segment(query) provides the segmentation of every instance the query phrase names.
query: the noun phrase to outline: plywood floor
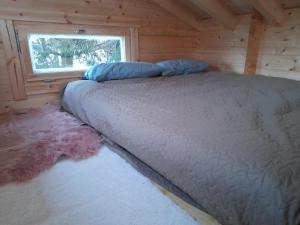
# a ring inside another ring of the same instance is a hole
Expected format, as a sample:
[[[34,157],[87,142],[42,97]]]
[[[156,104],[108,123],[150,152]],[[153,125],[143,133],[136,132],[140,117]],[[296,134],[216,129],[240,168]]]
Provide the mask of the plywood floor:
[[[209,215],[202,211],[187,203],[176,196],[172,193],[168,191],[162,187],[157,184],[155,184],[160,190],[160,191],[168,197],[180,207],[189,213],[199,224],[204,225],[221,225],[219,222]]]

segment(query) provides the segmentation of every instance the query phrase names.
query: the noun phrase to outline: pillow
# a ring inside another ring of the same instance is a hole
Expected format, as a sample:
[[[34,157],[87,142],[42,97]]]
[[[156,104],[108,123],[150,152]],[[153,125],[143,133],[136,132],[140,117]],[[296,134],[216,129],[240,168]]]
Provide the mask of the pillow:
[[[201,61],[191,60],[180,59],[176,60],[171,60],[163,61],[156,64],[160,66],[164,69],[164,70],[162,75],[166,76],[179,75],[185,75],[194,73],[198,73],[203,71],[207,69],[209,65],[208,64],[207,62]]]
[[[100,82],[102,81],[123,79],[138,78],[151,77],[161,75],[163,71],[163,69],[157,65],[149,63],[135,62],[120,62],[118,63],[104,63],[98,64],[94,66],[87,71],[84,76],[84,79],[93,80]]]

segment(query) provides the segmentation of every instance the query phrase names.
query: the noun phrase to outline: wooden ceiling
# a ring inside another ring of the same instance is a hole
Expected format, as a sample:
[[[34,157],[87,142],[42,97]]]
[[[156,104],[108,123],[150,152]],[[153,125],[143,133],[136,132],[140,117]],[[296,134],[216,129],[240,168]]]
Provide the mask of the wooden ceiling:
[[[201,31],[201,27],[199,25],[199,19],[213,18],[217,21],[222,24],[226,27],[233,30],[238,23],[238,15],[245,14],[249,14],[255,12],[260,13],[265,19],[268,24],[275,25],[279,25],[284,22],[285,16],[284,9],[287,9],[300,7],[300,0],[151,0],[184,22]]]
[[[254,9],[249,0],[222,0],[222,2],[223,2],[227,5],[237,14],[245,14],[252,13]],[[278,3],[285,9],[296,8],[300,7],[300,0],[277,0]],[[267,2],[268,2],[268,0],[264,0]]]

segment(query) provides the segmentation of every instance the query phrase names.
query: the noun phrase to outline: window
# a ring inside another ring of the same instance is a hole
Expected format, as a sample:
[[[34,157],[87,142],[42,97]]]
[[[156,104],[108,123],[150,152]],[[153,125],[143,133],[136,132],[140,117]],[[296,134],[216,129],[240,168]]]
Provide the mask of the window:
[[[138,56],[138,39],[137,28],[133,27],[119,26],[98,26],[86,25],[64,24],[40,23],[32,22],[18,21],[14,23],[16,35],[18,51],[22,72],[24,79],[27,83],[27,87],[32,86],[32,89],[43,89],[36,84],[41,81],[45,81],[44,83],[51,81],[51,85],[53,88],[55,82],[59,83],[63,80],[80,78],[87,69],[97,63],[106,62],[135,61]]]
[[[10,44],[13,48],[12,72],[18,81],[18,89],[24,90],[24,96],[51,94],[59,93],[65,84],[70,81],[80,79],[87,69],[96,63],[106,62],[135,61],[139,59],[138,42],[138,28],[134,26],[130,26],[117,24],[93,25],[69,24],[46,23],[40,22],[13,21],[9,30],[11,30],[10,36],[12,41]]]
[[[58,72],[77,71],[86,70],[90,67],[98,63],[115,62],[125,61],[125,42],[124,37],[120,36],[89,35],[77,35],[55,34],[29,34],[28,42],[32,67],[33,73],[45,73]]]

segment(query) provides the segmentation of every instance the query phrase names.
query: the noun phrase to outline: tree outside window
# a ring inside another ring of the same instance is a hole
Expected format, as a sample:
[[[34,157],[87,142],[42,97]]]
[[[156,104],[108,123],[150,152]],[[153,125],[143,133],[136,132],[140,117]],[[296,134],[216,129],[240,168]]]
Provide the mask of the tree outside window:
[[[40,35],[36,34],[31,36],[29,39],[29,43],[33,70],[39,72],[48,72],[52,69],[56,70],[69,68],[72,70],[81,70],[86,69],[98,63],[117,62],[122,61],[122,37],[89,36],[45,35]]]

